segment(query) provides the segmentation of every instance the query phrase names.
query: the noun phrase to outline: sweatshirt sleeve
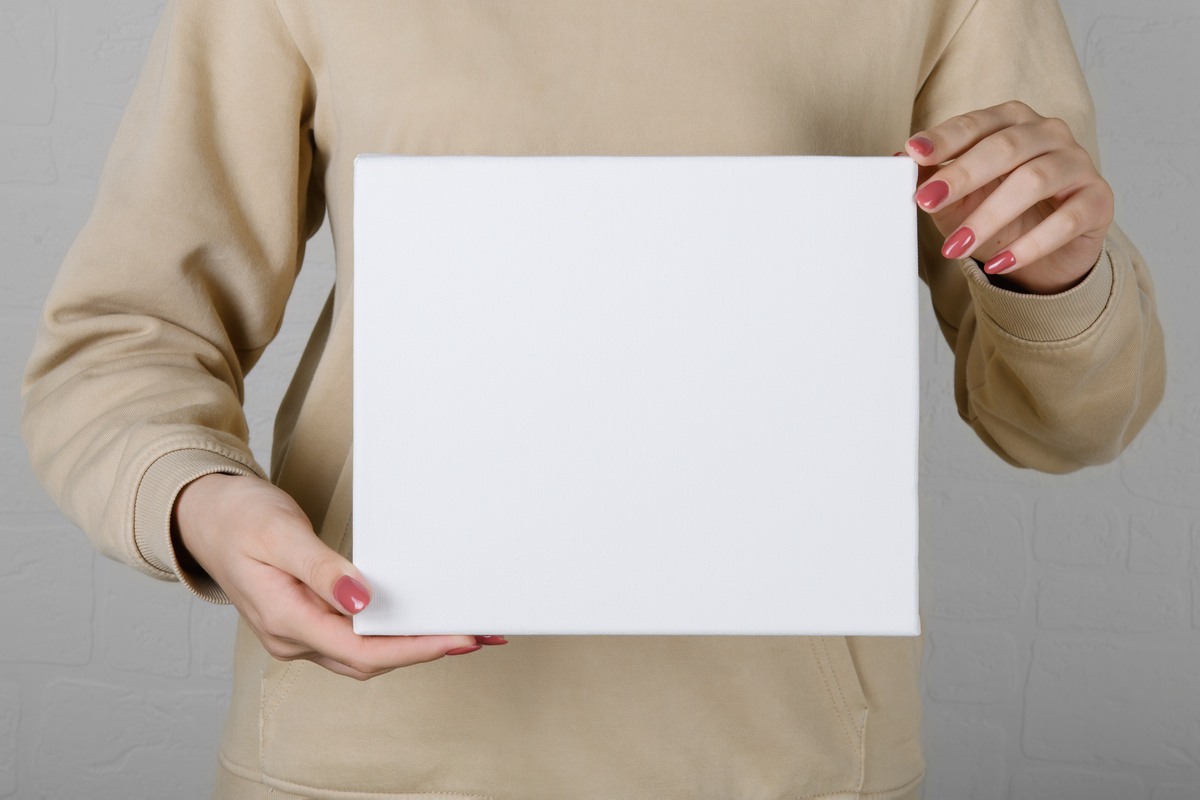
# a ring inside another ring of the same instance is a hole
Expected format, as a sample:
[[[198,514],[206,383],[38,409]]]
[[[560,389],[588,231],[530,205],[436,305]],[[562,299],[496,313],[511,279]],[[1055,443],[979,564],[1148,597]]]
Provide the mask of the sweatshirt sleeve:
[[[277,332],[308,239],[324,217],[323,197],[311,174],[312,78],[273,0],[168,0],[101,174],[93,210],[61,266],[44,308],[22,386],[22,432],[36,475],[65,514],[87,534],[102,553],[160,579],[183,579],[198,595],[216,603],[229,600],[198,567],[182,568],[172,543],[170,516],[177,492],[191,480],[213,472],[266,476],[248,449],[248,431],[242,408],[244,376]]]
[[[1100,258],[1080,284],[1054,296],[1018,293],[991,282],[972,258],[950,261],[940,256],[942,237],[927,214],[920,214],[921,274],[929,286],[940,327],[955,353],[955,394],[959,413],[988,446],[1011,464],[1059,474],[1114,460],[1146,422],[1163,395],[1165,383],[1164,345],[1150,275],[1140,254],[1115,223],[1110,227]],[[1100,168],[1092,101],[1056,0],[975,0],[934,62],[915,102],[912,132],[927,129],[955,115],[1018,99],[1044,116],[1063,118]]]

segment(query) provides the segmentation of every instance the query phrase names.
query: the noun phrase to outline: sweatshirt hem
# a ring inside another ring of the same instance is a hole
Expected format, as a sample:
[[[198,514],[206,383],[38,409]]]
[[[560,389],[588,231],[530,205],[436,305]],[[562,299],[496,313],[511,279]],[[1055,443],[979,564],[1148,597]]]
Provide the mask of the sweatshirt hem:
[[[444,791],[422,792],[379,792],[324,789],[277,778],[255,769],[238,764],[227,757],[223,752],[218,752],[219,767],[234,778],[296,797],[308,797],[314,800],[365,800],[370,797],[376,800],[418,800],[422,798],[464,798],[468,800],[497,800],[496,795],[483,795]],[[793,796],[790,800],[907,800],[911,793],[919,787],[924,777],[923,771],[914,778],[894,788],[870,791],[851,791]]]

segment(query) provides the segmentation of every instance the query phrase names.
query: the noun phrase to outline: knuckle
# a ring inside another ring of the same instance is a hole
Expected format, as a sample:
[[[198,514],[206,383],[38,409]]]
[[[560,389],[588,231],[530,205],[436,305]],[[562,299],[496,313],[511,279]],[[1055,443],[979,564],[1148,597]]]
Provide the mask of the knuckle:
[[[296,653],[294,648],[274,638],[269,637],[263,641],[264,648],[272,658],[282,661],[289,661],[296,659]]]
[[[311,587],[319,591],[323,588],[332,588],[333,582],[336,578],[333,573],[337,571],[326,554],[321,552],[313,552],[303,557],[301,569],[303,580]]]
[[[959,119],[958,126],[962,132],[972,137],[978,134],[984,127],[984,122],[978,113],[971,113],[961,116]]]
[[[1077,231],[1086,231],[1104,227],[1111,223],[1113,215],[1113,203],[1111,197],[1103,193],[1097,192],[1087,199],[1087,201],[1066,209],[1071,212],[1069,218]]]
[[[1063,160],[1066,165],[1072,169],[1084,172],[1094,172],[1094,166],[1092,164],[1090,155],[1081,145],[1073,141],[1065,143],[1059,150],[1058,154]]]
[[[1099,210],[1106,222],[1111,222],[1115,212],[1115,197],[1110,185],[1102,177],[1099,181],[1096,202]]]
[[[378,665],[368,664],[358,662],[354,662],[348,666],[356,672],[360,680],[364,681],[376,677],[389,671],[389,669]]]
[[[1041,195],[1051,183],[1053,177],[1050,168],[1039,160],[1026,164],[1021,171],[1023,181],[1032,191]]]
[[[282,641],[286,638],[278,627],[268,624],[264,624],[259,629],[262,639],[276,643],[278,647],[283,647]]]
[[[1020,138],[1012,129],[1005,129],[993,135],[992,139],[995,148],[999,156],[1007,161],[1011,160],[1018,154],[1021,149]]]
[[[355,674],[354,677],[360,681],[366,681],[378,677],[391,671],[394,668],[388,667],[371,666],[367,667],[360,665],[351,667]]]
[[[303,582],[311,587],[317,586],[316,580],[320,572],[320,561],[318,555],[311,553],[303,555],[298,566],[299,577]]]
[[[963,192],[974,185],[974,177],[969,165],[957,161],[944,169],[936,177],[949,185],[953,197],[961,197]]]
[[[269,612],[261,615],[258,622],[258,627],[261,633],[273,640],[278,640],[286,638],[286,634],[283,617],[273,612]]]
[[[1090,226],[1088,221],[1090,216],[1087,209],[1081,204],[1079,205],[1071,205],[1063,207],[1062,214],[1065,222],[1069,229],[1074,232],[1078,232],[1083,230]]]
[[[1001,104],[1000,108],[1012,116],[1022,120],[1036,115],[1032,108],[1022,101],[1013,99]]]
[[[1074,136],[1068,123],[1062,119],[1057,117],[1045,118],[1042,124],[1049,133],[1055,140],[1075,142]]]
[[[370,667],[356,660],[350,659],[348,660],[342,660],[341,663],[347,668],[358,675],[368,675],[371,671]]]

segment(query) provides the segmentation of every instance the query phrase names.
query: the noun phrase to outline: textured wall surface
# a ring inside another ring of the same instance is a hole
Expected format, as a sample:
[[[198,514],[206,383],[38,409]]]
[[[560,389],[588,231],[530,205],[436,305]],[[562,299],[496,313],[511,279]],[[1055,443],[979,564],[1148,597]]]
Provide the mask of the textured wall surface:
[[[1200,6],[1193,0],[1064,0],[1063,5],[1098,108],[1103,171],[1117,193],[1118,219],[1153,266],[1166,333],[1171,374],[1166,400],[1149,427],[1118,463],[1059,478],[1010,469],[990,454],[957,417],[951,394],[951,357],[928,312],[922,322],[922,600],[926,630],[926,800],[1197,800],[1200,796],[1200,322],[1191,310],[1200,287],[1194,256],[1200,252]],[[56,268],[87,216],[99,170],[162,6],[161,0],[1,0],[0,10],[0,493],[0,798],[207,798],[228,695],[234,611],[197,602],[180,586],[158,583],[96,555],[85,538],[62,519],[30,474],[17,432],[19,374],[32,345],[36,315]],[[272,414],[332,281],[332,248],[324,230],[313,243],[280,335],[246,382],[254,451],[266,464]]]

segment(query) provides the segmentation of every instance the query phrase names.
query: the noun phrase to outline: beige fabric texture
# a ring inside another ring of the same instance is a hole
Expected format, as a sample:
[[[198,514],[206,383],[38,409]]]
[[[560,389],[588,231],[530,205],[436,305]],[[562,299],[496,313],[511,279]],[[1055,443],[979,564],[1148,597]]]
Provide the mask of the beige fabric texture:
[[[337,281],[278,414],[270,478],[296,498],[326,543],[351,552],[352,164],[357,154],[892,155],[910,134],[961,113],[1015,98],[1066,122],[1096,158],[1093,108],[1059,9],[1052,0],[908,0],[904,2],[640,0],[481,3],[462,0],[169,0],[103,171],[93,213],[64,261],[45,308],[23,386],[23,432],[36,472],[55,500],[105,554],[161,579],[179,579],[208,601],[228,602],[206,575],[182,572],[170,539],[170,509],[181,486],[208,472],[267,475],[249,454],[242,379],[275,335],[308,239],[329,215],[337,256]],[[239,628],[232,707],[222,744],[218,797],[406,798],[912,798],[924,771],[920,742],[920,637],[519,637],[506,646],[402,669],[361,684],[306,662],[275,662],[243,623]],[[921,274],[956,362],[955,393],[961,416],[999,456],[1016,465],[1058,474],[1114,459],[1141,427],[1162,397],[1165,366],[1151,280],[1141,256],[1115,225],[1088,279],[1060,296],[1026,296],[993,285],[972,261],[940,258],[941,238],[922,213]],[[853,270],[888,254],[860,252],[848,241],[842,263],[813,264],[797,252],[797,269]]]

